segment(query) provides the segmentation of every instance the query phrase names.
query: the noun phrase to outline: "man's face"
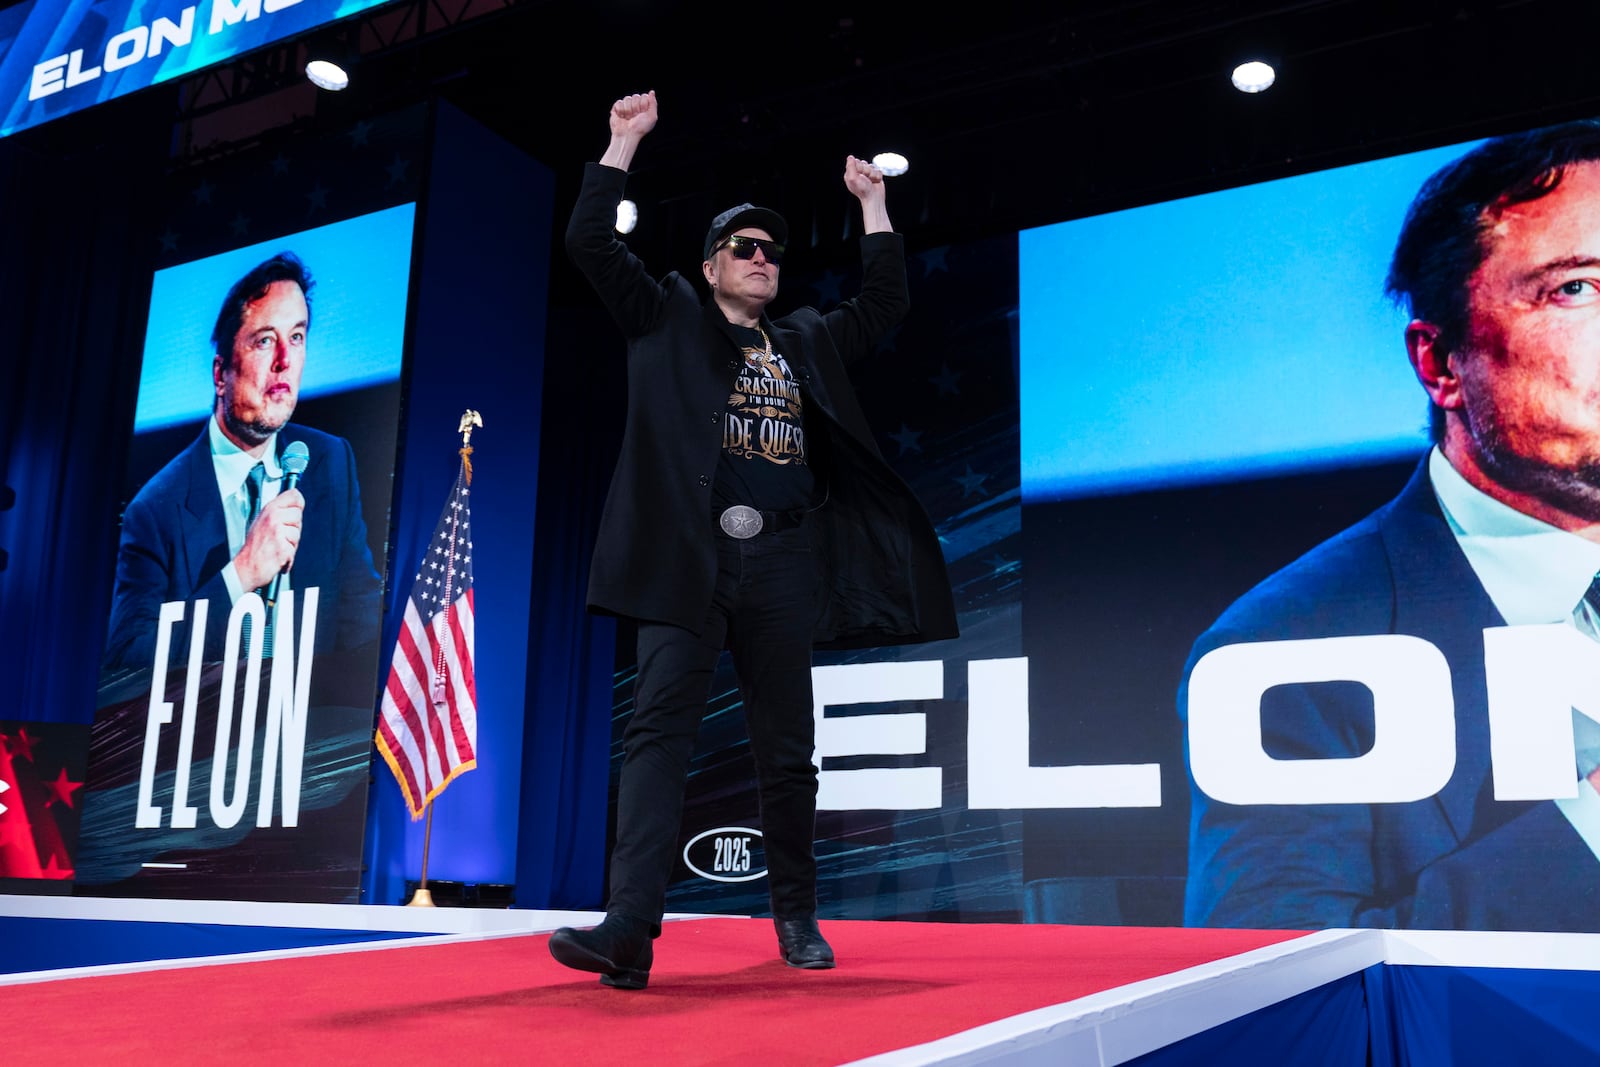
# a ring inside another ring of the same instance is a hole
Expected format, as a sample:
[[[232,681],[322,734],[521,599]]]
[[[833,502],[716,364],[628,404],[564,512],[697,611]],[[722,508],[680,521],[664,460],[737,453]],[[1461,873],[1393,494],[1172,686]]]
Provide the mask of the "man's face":
[[[713,290],[720,295],[744,303],[752,303],[763,307],[777,295],[779,266],[768,261],[764,252],[757,249],[752,258],[745,260],[737,259],[731,250],[725,246],[716,250],[705,268],[707,280]],[[764,229],[757,227],[744,227],[728,236],[749,236],[771,241],[771,235]]]
[[[1600,521],[1600,162],[1570,166],[1554,191],[1540,199],[1509,207],[1492,216],[1484,238],[1487,256],[1468,282],[1468,330],[1464,342],[1448,361],[1460,384],[1460,407],[1447,430],[1446,445],[1498,485],[1585,520]]]
[[[304,363],[309,311],[304,295],[296,281],[282,280],[271,283],[263,297],[247,303],[228,358],[215,357],[213,367],[214,386],[225,431],[241,445],[261,444],[289,420],[296,406]]]

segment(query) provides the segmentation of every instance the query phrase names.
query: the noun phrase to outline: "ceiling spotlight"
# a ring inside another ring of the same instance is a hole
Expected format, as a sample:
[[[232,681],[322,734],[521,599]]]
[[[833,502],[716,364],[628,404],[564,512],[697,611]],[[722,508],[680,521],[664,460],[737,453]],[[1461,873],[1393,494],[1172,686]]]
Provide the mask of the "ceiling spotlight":
[[[878,167],[885,176],[897,176],[906,173],[909,167],[909,163],[905,156],[892,152],[884,152],[876,155],[872,158],[872,163]]]
[[[622,234],[627,234],[633,231],[638,220],[638,211],[636,203],[629,199],[623,199],[617,204],[615,227],[616,231]]]
[[[341,91],[349,85],[349,76],[345,68],[329,59],[311,59],[306,65],[305,72],[309,80],[320,88],[331,91]]]
[[[1243,63],[1235,67],[1231,76],[1232,83],[1238,90],[1248,93],[1259,93],[1270,87],[1275,82],[1275,72],[1272,66],[1264,62],[1257,60]]]

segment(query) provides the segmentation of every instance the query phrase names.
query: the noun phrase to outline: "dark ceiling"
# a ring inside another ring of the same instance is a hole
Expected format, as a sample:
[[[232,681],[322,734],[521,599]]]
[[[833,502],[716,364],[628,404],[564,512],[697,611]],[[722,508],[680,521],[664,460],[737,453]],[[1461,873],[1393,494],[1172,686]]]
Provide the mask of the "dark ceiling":
[[[363,53],[351,91],[319,95],[299,78],[294,41],[182,84],[173,138],[175,165],[208,158],[297,126],[331,122],[438,94],[513,141],[556,172],[559,213],[569,201],[582,163],[604,150],[608,106],[618,95],[654,88],[661,102],[662,122],[640,150],[629,187],[646,217],[632,239],[642,252],[693,250],[708,216],[741,199],[769,203],[788,214],[795,240],[820,246],[852,237],[852,203],[839,182],[844,156],[894,148],[911,158],[911,170],[891,185],[890,214],[911,242],[934,245],[1600,112],[1600,4],[1584,0],[1308,0],[1278,3],[1093,0],[1057,4],[743,3],[679,0],[395,0],[338,28]],[[1255,97],[1234,91],[1226,75],[1235,62],[1257,51],[1277,59],[1279,84]]]

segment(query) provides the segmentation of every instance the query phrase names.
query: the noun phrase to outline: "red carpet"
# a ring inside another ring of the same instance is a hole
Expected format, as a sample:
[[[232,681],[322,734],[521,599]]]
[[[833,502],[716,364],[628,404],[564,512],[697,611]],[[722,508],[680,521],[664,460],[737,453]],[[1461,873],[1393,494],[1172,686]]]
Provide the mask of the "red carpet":
[[[43,982],[6,988],[6,1061],[20,1063],[68,1058],[94,1063],[487,1063],[733,1065],[834,1065],[944,1036],[1003,1018],[1301,936],[1293,932],[827,921],[822,925],[841,962],[835,971],[803,971],[782,965],[768,920],[720,918],[667,923],[647,990],[619,992],[553,962],[542,935]]]

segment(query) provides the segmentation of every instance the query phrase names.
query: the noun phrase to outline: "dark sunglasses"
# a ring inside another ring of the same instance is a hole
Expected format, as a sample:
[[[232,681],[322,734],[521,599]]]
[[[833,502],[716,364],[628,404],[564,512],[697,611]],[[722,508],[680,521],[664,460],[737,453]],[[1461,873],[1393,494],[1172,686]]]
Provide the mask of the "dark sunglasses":
[[[759,247],[767,262],[776,265],[781,264],[786,246],[769,240],[743,235],[733,235],[718,243],[713,249],[713,254],[726,247],[737,260],[751,260]]]

